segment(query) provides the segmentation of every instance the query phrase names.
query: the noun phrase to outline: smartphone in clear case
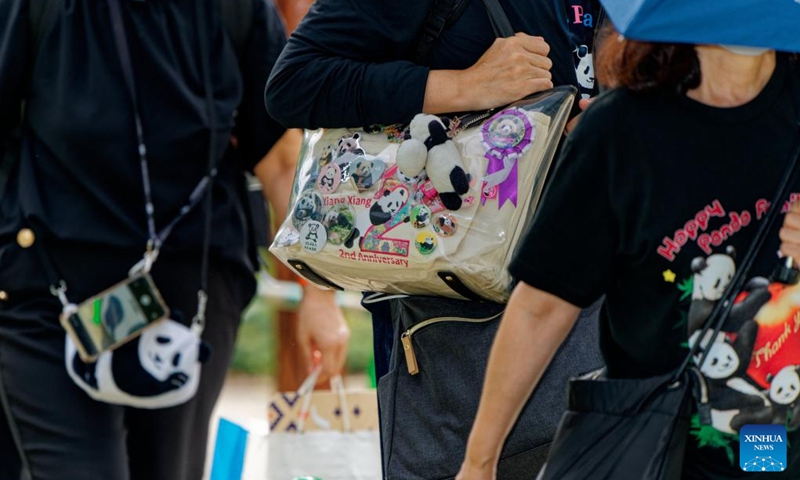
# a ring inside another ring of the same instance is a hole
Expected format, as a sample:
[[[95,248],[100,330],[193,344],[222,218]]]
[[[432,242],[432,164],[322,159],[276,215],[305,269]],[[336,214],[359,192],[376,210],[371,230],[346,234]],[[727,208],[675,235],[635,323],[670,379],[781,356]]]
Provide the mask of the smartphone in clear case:
[[[113,349],[138,336],[144,328],[169,317],[169,310],[149,274],[139,274],[119,283],[78,305],[77,310],[62,314],[60,322],[76,344],[79,355],[84,362],[94,362],[100,353]]]

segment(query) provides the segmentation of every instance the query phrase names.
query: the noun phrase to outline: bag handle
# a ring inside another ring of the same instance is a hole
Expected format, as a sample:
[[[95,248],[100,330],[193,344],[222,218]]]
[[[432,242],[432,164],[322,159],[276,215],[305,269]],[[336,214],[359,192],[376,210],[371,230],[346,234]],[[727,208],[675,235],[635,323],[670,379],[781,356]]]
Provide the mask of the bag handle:
[[[446,28],[457,20],[468,4],[470,0],[435,0],[429,11],[420,33],[414,49],[413,59],[415,63],[424,63],[431,48]],[[497,0],[483,0],[485,5],[493,31],[496,37],[505,38],[513,36],[515,32],[504,10]]]
[[[515,34],[514,30],[504,10],[497,0],[483,0],[485,6],[496,37],[501,38],[508,38],[514,36]]]
[[[800,163],[800,139],[796,139],[787,168],[781,178],[778,189],[770,206],[767,216],[762,222],[746,255],[720,300],[716,303],[704,324],[699,337],[691,349],[673,378],[676,382],[691,364],[693,358],[700,349],[703,340],[709,331],[713,331],[711,339],[716,337],[732,310],[735,297],[744,286],[757,256],[780,215],[782,208],[782,200],[787,197],[795,181]],[[703,350],[698,365],[698,369],[702,367],[713,345],[713,341],[709,340]],[[800,129],[800,117],[795,123]]]
[[[322,370],[322,366],[317,366],[301,385],[296,392],[298,396],[303,399],[301,406],[298,424],[298,433],[305,433],[305,423],[310,413],[310,409],[311,399],[318,379]],[[330,380],[332,390],[338,394],[343,423],[343,432],[348,433],[351,431],[349,410],[347,404],[346,395],[343,382],[341,375],[336,375]]]

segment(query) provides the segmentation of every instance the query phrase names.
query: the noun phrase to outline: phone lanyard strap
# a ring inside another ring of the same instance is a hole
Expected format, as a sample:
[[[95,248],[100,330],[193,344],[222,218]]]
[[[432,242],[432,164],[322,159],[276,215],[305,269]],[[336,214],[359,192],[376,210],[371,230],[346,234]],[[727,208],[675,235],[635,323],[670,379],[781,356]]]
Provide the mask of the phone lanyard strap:
[[[130,272],[141,271],[148,272],[157,258],[159,250],[176,225],[193,209],[198,205],[206,192],[210,192],[212,181],[217,172],[214,166],[214,118],[213,111],[206,112],[210,122],[211,140],[208,169],[206,174],[197,184],[190,195],[188,201],[174,218],[160,231],[156,231],[155,214],[149,170],[148,153],[144,139],[144,128],[139,109],[139,104],[134,79],[134,72],[120,4],[120,0],[108,0],[109,10],[115,43],[122,69],[124,79],[132,104],[137,142],[137,150],[140,162],[148,230],[148,242],[144,259],[132,268]],[[210,96],[213,105],[213,90],[210,90],[210,78],[205,81],[207,104]],[[204,77],[209,76],[206,55],[207,49],[202,49],[203,53],[202,58],[204,70]],[[200,33],[201,44],[206,37]],[[206,235],[210,235],[210,230],[206,230]],[[204,256],[207,249],[204,244]]]
[[[205,223],[203,240],[200,287],[198,294],[197,311],[191,325],[192,330],[199,334],[204,330],[207,299],[210,240],[212,221],[212,185],[217,172],[214,159],[216,151],[216,124],[214,110],[213,85],[211,81],[209,49],[205,32],[209,28],[200,1],[196,2],[196,19],[201,55],[209,135],[207,174],[197,184],[190,195],[187,203],[180,209],[179,214],[168,223],[160,232],[156,232],[147,150],[144,140],[144,131],[135,88],[132,62],[119,0],[107,0],[113,32],[126,86],[132,103],[145,201],[149,237],[145,257],[130,270],[129,275],[137,273],[148,273],[156,260],[161,247],[176,225],[205,197]],[[46,252],[40,251],[41,256],[51,283],[51,293],[58,298],[66,312],[77,308],[68,300],[66,281],[60,279]]]
[[[203,32],[209,32],[213,30],[205,14],[206,10],[202,6],[205,2],[195,1],[195,8],[200,56],[204,85],[207,115],[210,129],[208,152],[208,170],[210,175],[205,178],[210,184],[216,172],[214,168],[214,157],[216,150],[216,116],[214,102],[214,93],[211,75],[211,50],[208,44],[208,36]],[[205,220],[202,251],[202,257],[200,287],[197,294],[198,298],[197,312],[192,321],[192,329],[201,333],[205,326],[205,315],[207,303],[210,240],[212,229],[212,189],[207,187],[207,193],[205,197]],[[202,194],[198,194],[198,201]]]

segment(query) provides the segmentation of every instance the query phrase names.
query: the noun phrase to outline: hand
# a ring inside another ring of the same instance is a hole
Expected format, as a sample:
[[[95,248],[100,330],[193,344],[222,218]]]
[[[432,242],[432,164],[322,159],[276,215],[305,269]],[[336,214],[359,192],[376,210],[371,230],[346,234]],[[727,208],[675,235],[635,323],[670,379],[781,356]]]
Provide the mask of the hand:
[[[467,458],[462,465],[458,474],[455,478],[455,480],[495,480],[496,476],[496,462],[486,463],[482,465],[474,464]]]
[[[551,48],[542,37],[534,37],[518,32],[514,37],[496,39],[493,44],[473,66],[463,71],[461,75],[461,90],[468,99],[475,102],[473,110],[487,109],[502,106],[530,95],[553,87],[551,70],[553,63],[547,56]]]
[[[783,226],[780,231],[779,236],[781,241],[780,252],[786,257],[790,256],[796,261],[800,260],[800,202],[794,202],[785,216]],[[775,208],[781,208],[779,206]]]
[[[576,116],[571,120],[567,124],[564,132],[566,136],[574,129],[582,115],[582,113]],[[594,99],[592,98],[587,99],[579,99],[579,107],[581,112],[585,111]]]
[[[345,363],[350,332],[340,308],[335,302],[335,292],[322,290],[308,284],[304,289],[304,293],[298,311],[298,342],[302,354],[306,360],[310,373],[315,363],[315,357],[320,358],[322,370],[318,383],[326,383],[331,377],[341,373]]]

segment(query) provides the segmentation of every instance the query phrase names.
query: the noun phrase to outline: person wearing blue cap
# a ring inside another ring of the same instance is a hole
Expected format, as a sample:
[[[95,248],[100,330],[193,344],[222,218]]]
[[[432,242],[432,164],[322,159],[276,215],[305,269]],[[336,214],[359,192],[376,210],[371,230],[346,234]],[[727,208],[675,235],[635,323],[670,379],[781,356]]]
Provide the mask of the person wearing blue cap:
[[[725,480],[740,478],[800,479],[800,336],[795,318],[797,284],[779,282],[770,275],[780,255],[800,256],[800,210],[796,192],[779,205],[769,205],[796,152],[800,106],[800,70],[794,57],[771,50],[709,45],[653,43],[629,40],[612,33],[599,49],[598,71],[600,82],[615,88],[594,101],[564,145],[557,171],[509,270],[521,281],[512,296],[492,350],[483,395],[458,480],[493,480],[498,452],[520,409],[583,307],[605,294],[600,340],[608,378],[650,378],[676,371],[694,345],[711,346],[706,362],[694,361],[708,387],[709,416],[694,414],[685,453],[682,479]],[[768,234],[746,277],[745,289],[735,293],[736,305],[718,335],[701,335],[701,327],[733,278],[770,208],[782,208],[785,215]],[[788,458],[767,452],[752,461],[740,456],[740,439],[744,426],[766,424],[787,429]],[[620,447],[619,459],[631,453]],[[800,192],[796,177],[791,191]]]

